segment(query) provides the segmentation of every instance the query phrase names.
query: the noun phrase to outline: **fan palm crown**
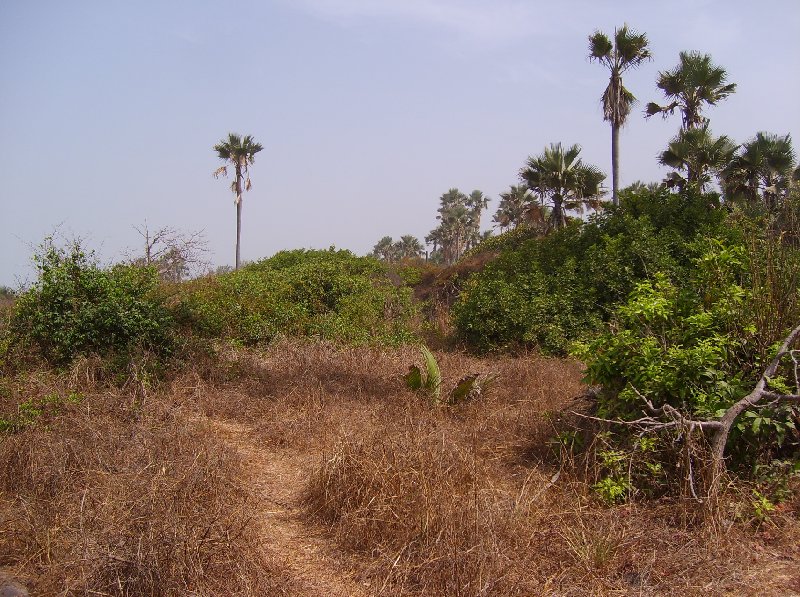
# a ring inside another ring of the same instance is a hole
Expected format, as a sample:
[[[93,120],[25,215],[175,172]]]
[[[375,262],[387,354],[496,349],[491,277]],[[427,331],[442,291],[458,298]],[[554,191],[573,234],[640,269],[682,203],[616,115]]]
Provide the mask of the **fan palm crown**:
[[[659,113],[666,117],[674,113],[676,109],[680,110],[682,117],[682,129],[686,130],[701,127],[709,120],[701,114],[706,105],[713,106],[736,91],[736,83],[727,83],[728,74],[725,69],[712,63],[710,55],[685,51],[680,53],[678,65],[672,70],[660,72],[656,83],[670,102],[663,106],[653,102],[648,103],[646,110],[647,118]]]
[[[606,176],[602,171],[592,165],[584,164],[579,157],[581,147],[577,144],[564,148],[561,143],[552,143],[537,157],[529,157],[525,167],[520,172],[521,179],[525,181],[530,189],[552,203],[551,221],[556,228],[564,226],[566,222],[566,211],[572,209],[581,209],[585,200],[599,196],[602,192],[601,185]]]

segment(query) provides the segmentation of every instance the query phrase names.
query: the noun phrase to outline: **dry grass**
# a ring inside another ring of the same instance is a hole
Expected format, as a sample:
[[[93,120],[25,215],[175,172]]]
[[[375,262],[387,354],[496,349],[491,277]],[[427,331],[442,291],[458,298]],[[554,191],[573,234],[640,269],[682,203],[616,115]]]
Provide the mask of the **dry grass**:
[[[201,426],[192,426],[167,403],[152,397],[152,407],[131,407],[132,393],[99,388],[77,404],[62,403],[57,412],[44,413],[33,426],[17,434],[0,438],[0,564],[26,583],[33,594],[164,595],[253,595],[278,594],[286,584],[260,547],[247,488],[242,479],[238,455]],[[63,391],[57,378],[46,393]],[[34,377],[44,387],[46,374]]]
[[[270,525],[254,519],[252,470],[258,458],[270,464],[258,470],[285,471],[286,496],[302,494],[305,502],[285,506],[305,519],[306,531],[346,557],[341,572],[377,595],[775,595],[800,594],[797,501],[781,505],[768,521],[754,526],[747,493],[731,501],[732,516],[717,527],[688,524],[683,501],[666,500],[605,507],[576,470],[560,469],[551,442],[560,413],[580,407],[580,368],[574,363],[529,355],[518,358],[479,358],[455,352],[438,354],[446,390],[466,373],[498,373],[497,386],[485,399],[453,408],[436,408],[404,387],[401,376],[419,357],[416,349],[343,348],[321,343],[282,341],[262,353],[224,350],[213,359],[199,360],[156,392],[141,379],[122,390],[101,389],[102,378],[88,362],[71,375],[40,374],[7,384],[2,404],[18,403],[30,395],[82,391],[87,398],[46,413],[36,426],[0,440],[0,564],[28,581],[36,594],[83,594],[91,590],[117,595],[242,594],[325,594],[325,579],[298,587],[277,554],[265,552],[263,539]],[[216,422],[227,423],[237,442],[225,441]],[[338,564],[320,568],[321,576],[337,569]],[[293,539],[296,548],[304,547],[302,533]]]

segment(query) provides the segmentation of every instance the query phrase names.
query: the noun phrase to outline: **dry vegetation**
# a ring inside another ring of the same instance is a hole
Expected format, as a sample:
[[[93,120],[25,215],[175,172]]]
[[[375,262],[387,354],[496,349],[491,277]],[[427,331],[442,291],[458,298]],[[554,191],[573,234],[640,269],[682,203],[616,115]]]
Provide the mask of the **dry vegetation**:
[[[498,372],[498,384],[485,399],[453,408],[434,408],[404,388],[401,376],[418,357],[416,349],[338,348],[327,344],[282,341],[261,353],[227,350],[196,362],[171,380],[151,389],[141,374],[120,390],[106,381],[100,364],[84,361],[69,374],[41,373],[4,381],[2,413],[27,400],[51,397],[35,423],[16,433],[0,436],[0,567],[26,583],[33,594],[182,595],[426,595],[745,594],[782,595],[800,593],[797,502],[784,504],[768,521],[755,525],[746,499],[740,500],[739,519],[715,527],[686,523],[689,504],[674,500],[606,507],[599,502],[576,469],[561,469],[550,445],[557,413],[580,407],[580,368],[573,362],[536,357],[480,359],[455,352],[438,355],[446,386],[469,372]]]

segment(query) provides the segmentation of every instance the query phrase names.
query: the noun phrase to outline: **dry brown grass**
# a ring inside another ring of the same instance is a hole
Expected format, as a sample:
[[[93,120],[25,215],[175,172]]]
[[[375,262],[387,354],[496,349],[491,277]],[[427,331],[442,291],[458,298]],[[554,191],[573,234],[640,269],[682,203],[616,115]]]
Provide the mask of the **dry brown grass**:
[[[375,595],[773,595],[800,594],[797,501],[784,504],[767,522],[754,526],[746,495],[731,502],[738,515],[715,527],[687,524],[686,505],[677,499],[606,507],[595,496],[578,469],[560,469],[550,442],[560,413],[581,407],[580,367],[574,363],[528,355],[518,358],[480,358],[455,352],[438,354],[446,390],[466,373],[498,373],[497,386],[485,399],[453,408],[437,408],[404,387],[401,376],[419,357],[416,349],[343,348],[321,343],[282,341],[261,352],[222,350],[215,358],[201,359],[156,391],[140,380],[121,390],[100,387],[102,376],[90,362],[69,376],[44,373],[11,383],[2,396],[6,406],[38,393],[83,391],[87,399],[45,415],[37,426],[0,440],[0,568],[10,568],[40,594],[84,594],[90,589],[112,594],[325,594],[326,581],[296,584],[278,555],[263,549],[272,523],[254,520],[253,470],[273,471],[285,486],[276,501],[303,495],[305,503],[285,503],[285,512],[294,513],[292,545],[307,554],[303,530],[345,558],[329,560],[319,575],[339,570]],[[313,556],[304,561],[304,582],[314,573]],[[261,484],[262,492],[277,484]]]
[[[0,566],[14,573],[36,595],[77,594],[120,595],[252,595],[279,594],[287,584],[262,550],[253,520],[248,487],[244,484],[237,453],[222,443],[203,426],[189,425],[180,412],[153,395],[151,405],[132,406],[132,393],[97,388],[77,404],[63,403],[56,412],[44,413],[33,426],[17,434],[0,437]],[[46,384],[47,373],[31,378],[39,383],[23,389],[28,394],[62,392],[67,375]]]

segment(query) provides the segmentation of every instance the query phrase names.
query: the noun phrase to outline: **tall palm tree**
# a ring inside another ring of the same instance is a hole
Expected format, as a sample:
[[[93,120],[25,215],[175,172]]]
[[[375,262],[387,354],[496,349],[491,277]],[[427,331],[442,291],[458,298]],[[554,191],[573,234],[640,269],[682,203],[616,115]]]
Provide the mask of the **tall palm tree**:
[[[466,249],[470,249],[481,242],[481,234],[480,229],[482,212],[487,208],[489,200],[480,190],[474,190],[464,201],[465,206],[469,209],[469,221],[466,242]]]
[[[755,137],[742,145],[738,153],[723,170],[722,175],[726,195],[730,198],[743,198],[752,203],[762,199],[768,208],[773,209],[777,204],[779,195],[787,189],[791,180],[796,157],[792,144],[790,135],[781,136],[760,131]]]
[[[669,144],[668,149],[660,154],[659,163],[687,173],[685,178],[676,172],[667,177],[667,185],[682,188],[688,186],[693,187],[702,192],[711,180],[711,173],[720,172],[726,167],[733,157],[737,147],[727,136],[714,137],[706,124],[701,127],[681,131]]]
[[[224,160],[226,164],[218,168],[214,173],[214,177],[227,176],[229,164],[234,166],[235,178],[231,185],[231,189],[235,196],[235,202],[237,214],[236,251],[235,262],[235,267],[238,271],[240,264],[240,251],[241,229],[242,195],[245,190],[250,191],[251,183],[249,175],[249,166],[254,163],[254,156],[263,149],[262,145],[254,141],[253,137],[249,135],[241,136],[234,133],[229,133],[227,139],[224,139],[217,144],[213,148],[218,154],[219,159]]]
[[[558,228],[566,225],[566,210],[580,208],[587,199],[594,198],[601,194],[601,185],[606,175],[594,166],[583,163],[579,156],[581,149],[577,144],[564,149],[560,143],[554,143],[544,149],[543,153],[535,157],[529,157],[524,168],[520,172],[521,179],[525,181],[530,189],[552,204],[551,220],[554,227]]]
[[[635,96],[623,85],[622,74],[628,70],[637,67],[652,58],[648,46],[648,40],[645,34],[641,34],[629,29],[626,24],[615,30],[613,43],[603,32],[597,31],[589,37],[589,59],[598,61],[610,70],[610,80],[601,98],[604,120],[610,122],[612,134],[612,196],[614,205],[618,205],[619,175],[619,130],[624,125],[633,105],[636,101]]]
[[[678,65],[673,70],[660,72],[656,83],[670,102],[663,106],[653,102],[648,103],[646,110],[647,118],[659,113],[666,117],[674,113],[675,109],[679,109],[682,116],[682,130],[697,128],[707,123],[708,119],[700,114],[706,105],[713,106],[736,91],[736,83],[727,83],[727,73],[725,69],[711,63],[711,55],[685,51],[680,53]]]

